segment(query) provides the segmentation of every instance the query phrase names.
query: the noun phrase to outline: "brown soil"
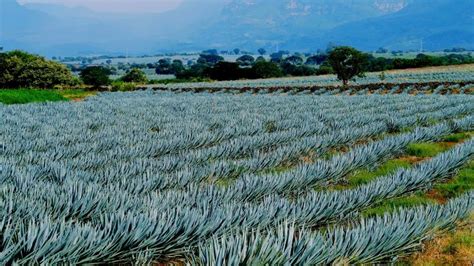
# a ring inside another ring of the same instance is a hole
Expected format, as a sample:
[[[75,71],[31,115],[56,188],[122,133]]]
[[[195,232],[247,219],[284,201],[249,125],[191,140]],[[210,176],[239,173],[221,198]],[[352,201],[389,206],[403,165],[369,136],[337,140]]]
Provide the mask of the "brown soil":
[[[435,238],[424,245],[422,251],[414,254],[403,260],[411,265],[463,265],[470,266],[474,265],[474,245],[472,241],[474,238],[474,212],[469,218],[464,225],[458,227],[456,231],[447,233]]]

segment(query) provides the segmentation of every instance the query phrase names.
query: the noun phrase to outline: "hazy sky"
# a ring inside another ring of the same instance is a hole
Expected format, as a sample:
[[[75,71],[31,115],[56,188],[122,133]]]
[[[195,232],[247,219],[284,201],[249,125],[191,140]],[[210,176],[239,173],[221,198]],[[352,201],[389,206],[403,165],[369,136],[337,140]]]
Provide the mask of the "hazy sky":
[[[175,8],[184,0],[18,0],[19,3],[47,3],[60,4],[68,6],[81,6],[89,8],[96,11],[128,12],[161,12]]]

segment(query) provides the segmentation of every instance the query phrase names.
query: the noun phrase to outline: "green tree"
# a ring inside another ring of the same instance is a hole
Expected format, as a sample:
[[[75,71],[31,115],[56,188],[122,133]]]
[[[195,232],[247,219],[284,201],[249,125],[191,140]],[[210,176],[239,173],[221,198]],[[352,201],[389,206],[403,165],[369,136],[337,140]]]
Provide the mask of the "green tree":
[[[11,51],[13,52],[1,53],[0,56],[0,87],[9,88],[17,88],[21,87],[28,88],[52,88],[57,85],[74,85],[75,80],[70,70],[64,65],[57,62],[51,61],[39,56],[20,51]]]
[[[262,56],[266,54],[266,50],[263,48],[259,48],[258,51],[258,53]]]
[[[156,74],[161,75],[172,74],[171,67],[171,60],[168,58],[163,58],[165,59],[161,59],[158,61],[158,65],[155,70]]]
[[[85,84],[90,85],[94,87],[99,87],[109,85],[111,82],[109,76],[112,72],[108,69],[100,66],[91,66],[86,68],[81,71],[80,76],[82,80]]]
[[[254,64],[252,68],[252,72],[253,72],[256,78],[266,78],[279,77],[283,76],[282,70],[280,69],[278,65],[272,62],[260,61]]]
[[[147,82],[147,78],[144,72],[141,70],[137,68],[133,68],[123,76],[122,75],[121,80],[125,82],[140,83],[145,83]]]
[[[341,46],[333,49],[330,53],[328,57],[328,61],[332,68],[340,81],[341,79],[345,87],[351,79],[356,76],[362,77],[367,63],[367,56],[363,53],[351,47]]]
[[[179,73],[183,72],[185,70],[184,65],[182,61],[178,59],[174,59],[171,65],[171,68],[172,74],[177,75]]]
[[[200,54],[200,56],[197,61],[198,64],[204,64],[202,65],[212,66],[218,63],[219,62],[224,61],[224,59],[222,56],[211,54]]]
[[[295,55],[293,55],[288,57],[283,60],[283,63],[285,63],[293,65],[302,65],[304,61],[302,57]]]
[[[224,62],[219,62],[211,68],[209,68],[205,71],[205,75],[210,77],[211,79],[216,80],[237,80],[245,77],[244,70],[239,67],[238,63],[228,62],[222,61]]]
[[[253,56],[249,55],[243,55],[236,59],[236,62],[241,66],[250,66],[255,62],[255,58]]]

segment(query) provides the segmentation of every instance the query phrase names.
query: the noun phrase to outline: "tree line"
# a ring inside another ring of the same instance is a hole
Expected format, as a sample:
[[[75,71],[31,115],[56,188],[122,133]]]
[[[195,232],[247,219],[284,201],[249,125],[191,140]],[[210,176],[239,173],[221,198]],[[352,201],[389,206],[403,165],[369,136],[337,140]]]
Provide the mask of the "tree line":
[[[384,71],[388,70],[474,63],[474,59],[471,54],[450,54],[443,56],[432,56],[424,54],[419,54],[413,59],[375,57],[369,54],[359,51],[354,48],[341,46],[333,48],[328,52],[308,56],[297,53],[293,54],[283,51],[271,54],[267,60],[264,56],[266,50],[259,50],[260,55],[256,58],[248,53],[237,58],[236,62],[228,62],[214,50],[209,50],[202,52],[196,62],[189,62],[185,65],[181,60],[161,59],[155,64],[148,64],[148,68],[153,67],[157,74],[173,74],[179,80],[189,81],[202,79],[223,80],[255,79],[288,76],[303,76],[329,74],[335,74],[345,85],[356,76],[362,76],[364,72]],[[0,54],[0,88],[53,88],[57,86],[75,86],[83,84],[97,88],[107,86],[114,85],[119,89],[123,89],[124,83],[137,83],[142,84],[150,82],[140,68],[131,68],[120,78],[114,81],[110,79],[113,69],[103,66],[88,66],[81,69],[79,77],[73,75],[70,69],[60,63],[48,60],[43,57],[20,51],[13,51]]]

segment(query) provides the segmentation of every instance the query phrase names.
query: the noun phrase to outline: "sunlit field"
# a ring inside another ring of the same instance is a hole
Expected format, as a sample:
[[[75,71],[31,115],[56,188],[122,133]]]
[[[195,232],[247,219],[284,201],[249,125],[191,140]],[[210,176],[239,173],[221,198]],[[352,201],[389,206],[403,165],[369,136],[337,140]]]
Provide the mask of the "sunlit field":
[[[402,95],[327,96],[275,94],[260,95],[244,94],[174,93],[147,91],[126,93],[103,93],[80,102],[16,105],[0,105],[2,115],[0,164],[2,253],[0,264],[117,263],[187,263],[203,265],[238,265],[242,264],[297,265],[336,263],[386,263],[403,257],[420,249],[425,240],[444,232],[463,220],[473,210],[472,175],[474,114],[473,95]]]

